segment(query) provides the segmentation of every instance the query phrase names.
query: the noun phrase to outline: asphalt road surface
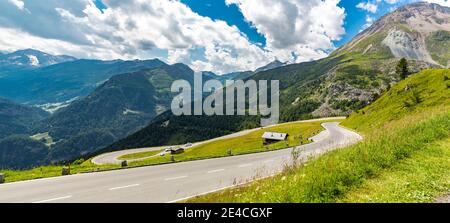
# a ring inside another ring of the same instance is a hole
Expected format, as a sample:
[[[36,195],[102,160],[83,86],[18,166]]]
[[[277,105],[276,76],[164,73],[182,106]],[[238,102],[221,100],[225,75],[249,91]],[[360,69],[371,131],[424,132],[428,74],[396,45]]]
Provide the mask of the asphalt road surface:
[[[291,149],[270,152],[214,159],[120,170],[67,176],[4,184],[0,185],[0,202],[27,203],[107,203],[111,202],[118,203],[174,202],[197,195],[215,191],[253,180],[258,178],[265,177],[275,174],[282,170],[285,165],[291,163]],[[344,147],[348,145],[353,144],[362,139],[358,134],[341,127],[336,123],[324,123],[323,125],[326,130],[313,138],[313,143],[295,148],[301,151],[301,157],[306,158],[318,156],[331,150]]]

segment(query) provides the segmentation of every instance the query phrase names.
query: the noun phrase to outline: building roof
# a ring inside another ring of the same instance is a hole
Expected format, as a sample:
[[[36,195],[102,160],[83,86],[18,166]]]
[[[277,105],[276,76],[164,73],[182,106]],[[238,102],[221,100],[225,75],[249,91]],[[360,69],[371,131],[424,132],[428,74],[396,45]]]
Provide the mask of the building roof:
[[[265,139],[276,140],[282,141],[287,139],[288,135],[287,133],[283,133],[269,132],[265,132],[262,137],[263,138]]]

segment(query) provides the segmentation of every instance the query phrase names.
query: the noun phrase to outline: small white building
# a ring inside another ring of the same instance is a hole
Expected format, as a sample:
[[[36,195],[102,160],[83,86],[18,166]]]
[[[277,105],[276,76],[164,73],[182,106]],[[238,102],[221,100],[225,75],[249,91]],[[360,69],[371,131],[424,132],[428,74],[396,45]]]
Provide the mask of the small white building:
[[[289,135],[286,133],[269,132],[265,132],[262,137],[265,145],[281,141],[285,141],[287,140]]]

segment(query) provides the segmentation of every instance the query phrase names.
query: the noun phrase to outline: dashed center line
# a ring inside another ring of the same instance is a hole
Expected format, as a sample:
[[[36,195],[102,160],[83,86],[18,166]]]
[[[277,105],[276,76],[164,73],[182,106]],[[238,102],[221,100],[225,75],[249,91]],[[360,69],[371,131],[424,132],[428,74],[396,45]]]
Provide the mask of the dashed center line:
[[[240,165],[237,167],[242,168],[249,167],[253,165],[254,164],[243,164],[245,165]]]
[[[225,171],[225,169],[218,169],[216,170],[212,170],[207,172],[208,174],[220,172]]]
[[[166,178],[165,181],[179,180],[178,179],[188,178],[187,177],[189,176],[178,176],[180,177]]]
[[[140,184],[134,184],[125,186],[110,188],[109,190],[111,191],[116,190],[128,188],[140,186]]]
[[[44,200],[32,202],[33,203],[43,203],[55,201],[67,199],[73,197],[70,195],[68,196],[60,197]]]

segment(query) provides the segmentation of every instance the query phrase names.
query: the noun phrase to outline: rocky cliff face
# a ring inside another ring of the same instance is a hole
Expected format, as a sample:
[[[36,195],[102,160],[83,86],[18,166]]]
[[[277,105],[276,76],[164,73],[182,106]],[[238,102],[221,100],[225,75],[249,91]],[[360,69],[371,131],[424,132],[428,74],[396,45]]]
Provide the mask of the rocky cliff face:
[[[394,56],[398,58],[402,58],[403,57],[411,59],[418,60],[426,61],[432,63],[436,63],[431,57],[426,48],[424,44],[424,39],[419,35],[415,35],[415,36],[403,31],[395,29],[389,31],[387,36],[382,43],[387,46],[388,46]]]

